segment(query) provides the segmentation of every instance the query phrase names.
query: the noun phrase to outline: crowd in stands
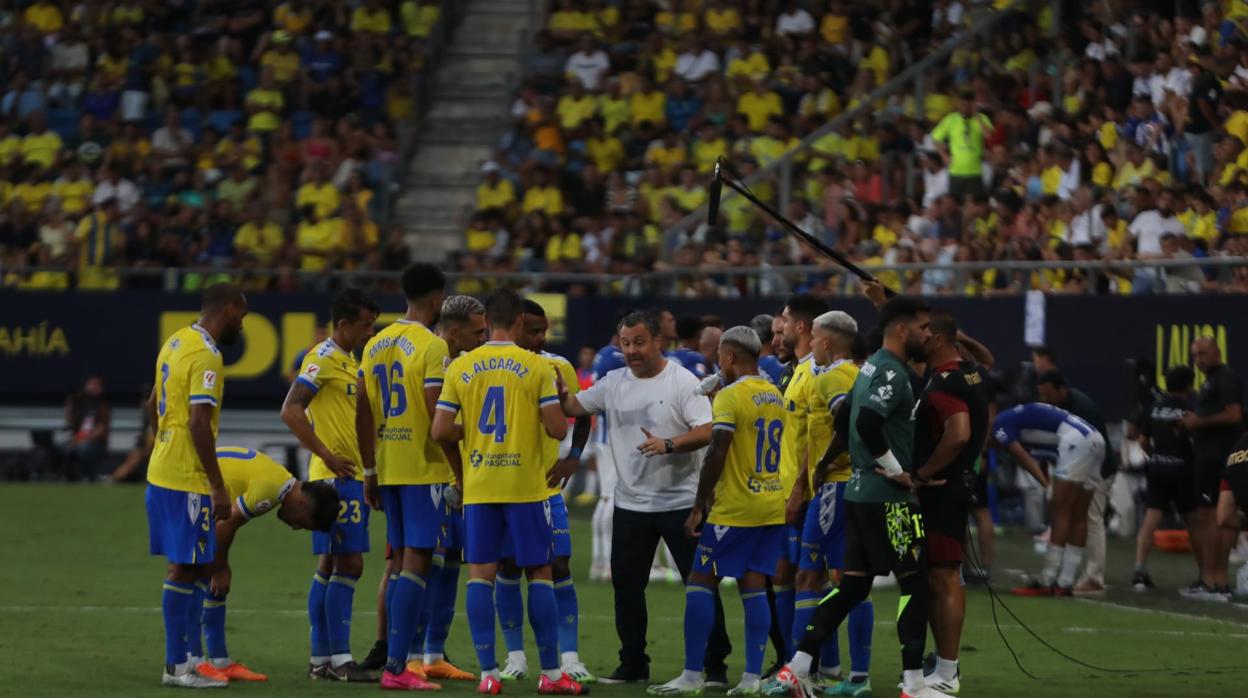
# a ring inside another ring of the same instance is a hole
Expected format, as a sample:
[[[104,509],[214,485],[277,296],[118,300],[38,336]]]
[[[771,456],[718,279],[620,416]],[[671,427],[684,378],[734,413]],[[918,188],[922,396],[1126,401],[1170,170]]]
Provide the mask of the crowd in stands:
[[[410,77],[423,68],[429,36],[441,17],[437,0],[163,0],[17,0],[0,10],[0,286],[26,289],[117,288],[116,267],[187,267],[235,270],[401,269],[409,254],[387,206],[401,155],[398,134],[415,110]],[[295,287],[292,273],[275,278],[242,276],[250,289]],[[184,282],[192,288],[212,279],[188,275]]]
[[[727,156],[744,177],[772,164],[829,121],[862,105],[857,115],[794,156],[787,216],[854,260],[867,263],[979,261],[1104,261],[1096,271],[1068,268],[1029,272],[993,268],[971,273],[932,269],[883,272],[884,283],[907,292],[989,295],[1036,289],[1061,293],[1248,292],[1248,269],[1239,266],[1128,269],[1114,260],[1248,255],[1248,5],[1242,2],[1175,3],[1134,1],[1012,3],[1007,0],[768,1],[764,0],[556,0],[527,59],[526,76],[493,159],[485,163],[458,268],[475,276],[460,282],[466,292],[485,288],[478,271],[682,272],[663,292],[702,295],[845,291],[849,284],[840,273],[768,274],[747,278],[715,273],[727,267],[826,264],[740,196],[726,199],[715,227],[681,221],[707,200],[707,185],[717,157]],[[988,12],[1000,14],[990,33],[962,45],[924,75],[921,105],[910,87],[867,105],[869,94]],[[781,182],[777,174],[752,185],[753,193],[778,206]],[[621,282],[616,291],[641,289]]]

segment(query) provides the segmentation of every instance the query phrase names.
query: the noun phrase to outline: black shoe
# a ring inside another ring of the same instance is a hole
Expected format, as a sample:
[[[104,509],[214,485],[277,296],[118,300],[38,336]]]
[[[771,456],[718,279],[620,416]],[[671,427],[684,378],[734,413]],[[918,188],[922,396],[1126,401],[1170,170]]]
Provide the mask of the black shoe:
[[[649,682],[649,673],[648,664],[631,664],[621,663],[611,674],[599,677],[599,682],[605,684],[616,684],[639,683]]]
[[[726,669],[718,669],[716,670],[706,670],[704,684],[704,688],[711,690],[718,690],[727,689],[729,686]]]
[[[1154,588],[1155,584],[1147,572],[1141,570],[1134,573],[1132,580],[1132,588],[1136,591],[1146,591]]]
[[[337,667],[329,667],[326,671],[326,678],[333,680],[344,682],[363,683],[374,683],[378,682],[379,678],[377,674],[363,670],[354,660],[343,664]]]
[[[387,660],[388,645],[385,641],[377,640],[364,660],[358,663],[360,669],[366,671],[378,671],[385,667]]]

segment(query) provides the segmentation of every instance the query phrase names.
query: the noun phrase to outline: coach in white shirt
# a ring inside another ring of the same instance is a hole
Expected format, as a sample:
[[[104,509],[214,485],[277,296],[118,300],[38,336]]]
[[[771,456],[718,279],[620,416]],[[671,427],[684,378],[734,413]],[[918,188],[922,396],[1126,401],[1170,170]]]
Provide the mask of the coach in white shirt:
[[[651,566],[660,538],[666,543],[683,578],[689,574],[697,542],[684,534],[683,525],[694,503],[704,448],[710,442],[712,413],[710,400],[697,392],[699,382],[694,374],[663,356],[660,318],[655,313],[639,312],[624,317],[617,328],[627,367],[613,370],[587,389],[570,396],[561,385],[560,398],[567,416],[606,415],[608,446],[619,474],[614,493],[611,569],[615,600],[616,628],[621,641],[620,666],[609,676],[600,678],[605,684],[649,681],[649,657],[645,654],[647,625],[645,594]],[[722,605],[716,596],[716,622],[707,651],[707,681],[727,680],[725,660],[731,649],[724,627]]]

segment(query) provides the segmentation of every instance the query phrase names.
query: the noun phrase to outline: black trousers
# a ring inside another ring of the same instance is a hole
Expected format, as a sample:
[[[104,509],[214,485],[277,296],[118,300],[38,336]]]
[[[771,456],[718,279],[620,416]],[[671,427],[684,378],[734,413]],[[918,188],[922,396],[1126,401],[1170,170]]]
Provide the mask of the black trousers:
[[[613,521],[611,567],[617,633],[621,641],[620,660],[623,664],[644,665],[650,658],[645,654],[648,620],[645,593],[653,560],[660,540],[666,543],[684,580],[689,576],[696,548],[696,540],[686,537],[683,528],[690,509],[665,512],[637,512],[615,507]],[[708,674],[726,670],[725,660],[732,650],[725,627],[722,601],[716,590],[715,601],[715,619],[707,649],[705,667]]]

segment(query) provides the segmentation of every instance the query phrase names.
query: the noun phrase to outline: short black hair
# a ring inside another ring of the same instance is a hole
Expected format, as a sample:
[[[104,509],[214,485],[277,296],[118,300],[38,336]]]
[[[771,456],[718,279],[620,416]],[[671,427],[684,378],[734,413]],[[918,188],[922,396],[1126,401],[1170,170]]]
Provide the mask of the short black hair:
[[[402,273],[401,286],[406,300],[412,301],[425,297],[430,294],[444,289],[446,285],[446,277],[438,267],[432,264],[421,262],[417,262],[406,267]]]
[[[339,515],[339,495],[336,489],[327,481],[319,481],[303,482],[301,488],[311,507],[311,517],[313,530],[327,532],[331,530]]]
[[[544,308],[539,304],[531,299],[525,298],[523,301],[524,314],[529,315],[533,315],[541,317],[547,317]]]
[[[814,321],[817,317],[828,311],[828,306],[826,302],[813,295],[805,293],[798,293],[790,296],[786,301],[785,306],[791,314],[806,322],[808,326],[813,327]]]
[[[376,302],[369,297],[364,291],[356,288],[347,288],[338,293],[331,304],[331,324],[336,326],[339,321],[353,321],[359,318],[361,311],[371,311],[374,315],[378,314],[380,309]]]
[[[1166,371],[1164,375],[1166,390],[1170,392],[1177,392],[1189,390],[1194,382],[1195,376],[1194,372],[1190,367],[1182,365],[1178,365],[1170,368]]]
[[[240,304],[246,300],[241,287],[231,283],[217,283],[207,287],[203,292],[201,309],[205,313],[217,312],[232,304]]]
[[[524,312],[524,304],[519,295],[508,289],[500,289],[491,294],[485,302],[487,320],[491,327],[501,329],[511,327]]]
[[[645,327],[653,337],[659,337],[661,333],[661,322],[658,314],[648,311],[634,311],[624,316],[619,322],[617,326],[617,333],[624,328],[629,328],[641,325]]]
[[[1057,363],[1057,353],[1051,348],[1044,345],[1031,347],[1031,353],[1035,356],[1046,358],[1056,365]]]
[[[698,336],[705,326],[701,318],[695,315],[683,315],[676,320],[676,330],[677,338],[683,340],[692,339]]]
[[[1058,389],[1068,387],[1067,381],[1063,373],[1058,370],[1050,370],[1039,375],[1037,379],[1037,385],[1046,384]]]
[[[860,364],[866,361],[870,353],[869,350],[867,337],[861,333],[855,335],[851,345],[851,357],[854,362]]]
[[[886,330],[892,325],[898,322],[913,319],[921,313],[930,313],[930,306],[921,299],[912,297],[898,296],[887,300],[880,309],[879,325]]]
[[[951,340],[955,339],[958,333],[959,329],[956,321],[952,315],[946,311],[940,310],[936,310],[931,313],[930,318],[930,327],[931,331],[934,335],[938,334]]]

